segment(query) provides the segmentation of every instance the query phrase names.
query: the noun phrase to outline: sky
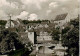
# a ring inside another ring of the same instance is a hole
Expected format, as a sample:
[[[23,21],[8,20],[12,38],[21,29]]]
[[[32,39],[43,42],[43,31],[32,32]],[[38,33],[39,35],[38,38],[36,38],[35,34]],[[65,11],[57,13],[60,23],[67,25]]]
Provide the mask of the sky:
[[[47,20],[54,20],[57,15],[65,13],[69,13],[68,14],[66,18],[67,19],[73,19],[77,17],[79,12],[79,1],[77,0],[0,0],[0,20],[8,20],[9,19],[9,15],[11,15],[13,20],[17,19],[18,18],[22,19],[25,20],[23,19],[28,20],[40,20],[38,19],[42,20],[46,19]]]

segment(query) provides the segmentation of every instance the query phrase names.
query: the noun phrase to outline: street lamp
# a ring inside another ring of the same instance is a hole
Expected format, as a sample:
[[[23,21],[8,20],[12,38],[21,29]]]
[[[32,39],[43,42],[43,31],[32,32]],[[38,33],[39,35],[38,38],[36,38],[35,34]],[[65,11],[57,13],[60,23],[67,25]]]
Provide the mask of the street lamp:
[[[60,37],[59,40],[59,44],[61,44],[61,39],[62,41],[61,37],[62,39],[62,31],[64,28],[64,26],[61,26],[59,23],[58,27],[59,26],[60,35],[59,33]]]

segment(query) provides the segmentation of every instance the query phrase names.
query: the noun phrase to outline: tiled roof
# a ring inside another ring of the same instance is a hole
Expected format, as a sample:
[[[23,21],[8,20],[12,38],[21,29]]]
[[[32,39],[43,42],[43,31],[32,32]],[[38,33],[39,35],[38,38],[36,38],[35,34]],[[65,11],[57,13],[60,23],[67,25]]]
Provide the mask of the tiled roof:
[[[68,14],[69,13],[64,13],[66,14],[57,15],[55,19],[55,21],[62,20],[64,20]]]
[[[18,18],[17,20],[21,23],[22,23],[22,20]]]
[[[12,22],[16,25],[18,24],[18,22],[13,20]]]
[[[16,28],[8,28],[8,30],[12,31],[16,31]]]

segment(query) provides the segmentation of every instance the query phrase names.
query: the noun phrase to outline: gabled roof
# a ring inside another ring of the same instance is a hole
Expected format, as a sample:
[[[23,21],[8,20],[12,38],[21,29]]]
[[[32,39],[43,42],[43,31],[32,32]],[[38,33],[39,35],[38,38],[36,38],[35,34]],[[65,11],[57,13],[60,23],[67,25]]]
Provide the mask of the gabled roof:
[[[21,19],[17,18],[17,21],[19,21],[20,25],[24,25]]]
[[[12,22],[16,25],[18,24],[18,22],[13,20]]]
[[[69,13],[64,13],[66,14],[57,15],[55,19],[55,21],[64,20],[68,14]]]
[[[17,20],[21,23],[22,23],[22,20],[18,18]]]

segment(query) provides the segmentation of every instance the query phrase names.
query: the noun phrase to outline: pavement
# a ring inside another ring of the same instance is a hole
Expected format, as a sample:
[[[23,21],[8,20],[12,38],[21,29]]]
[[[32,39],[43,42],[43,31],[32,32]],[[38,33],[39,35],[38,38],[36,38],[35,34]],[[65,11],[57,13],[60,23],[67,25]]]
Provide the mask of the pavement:
[[[9,56],[7,55],[0,55],[1,56]]]
[[[36,56],[55,56],[55,54],[43,54],[41,53]]]
[[[52,49],[47,48],[49,47],[44,47],[40,49],[39,52],[40,53],[50,54],[54,53],[54,50]]]

